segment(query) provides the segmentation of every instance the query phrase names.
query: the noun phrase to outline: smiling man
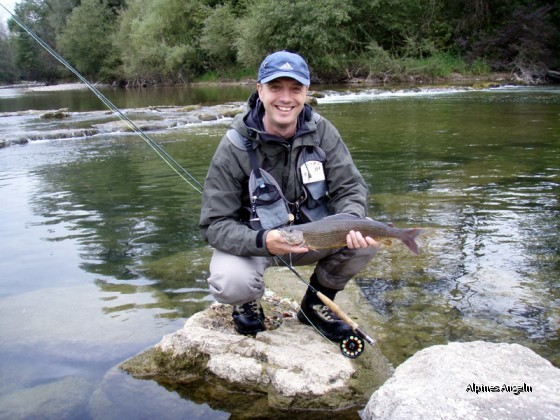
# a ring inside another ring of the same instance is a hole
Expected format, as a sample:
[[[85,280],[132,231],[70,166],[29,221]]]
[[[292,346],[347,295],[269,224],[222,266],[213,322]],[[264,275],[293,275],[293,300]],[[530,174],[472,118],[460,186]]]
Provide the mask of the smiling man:
[[[346,247],[311,251],[303,246],[288,244],[277,228],[290,224],[298,224],[321,219],[329,214],[348,213],[365,218],[367,211],[367,188],[336,128],[305,103],[310,81],[309,69],[304,59],[297,54],[280,50],[265,58],[258,71],[257,90],[249,98],[247,110],[236,117],[214,154],[205,182],[200,222],[203,237],[214,248],[208,281],[211,294],[218,302],[230,304],[235,328],[240,334],[253,335],[265,330],[264,314],[259,301],[265,290],[263,278],[266,269],[275,264],[274,257],[280,256],[296,265],[317,264],[297,316],[300,321],[314,326],[329,339],[339,342],[353,331],[321,302],[314,291],[320,291],[331,299],[372,259],[380,245],[374,240],[352,231],[348,233]]]

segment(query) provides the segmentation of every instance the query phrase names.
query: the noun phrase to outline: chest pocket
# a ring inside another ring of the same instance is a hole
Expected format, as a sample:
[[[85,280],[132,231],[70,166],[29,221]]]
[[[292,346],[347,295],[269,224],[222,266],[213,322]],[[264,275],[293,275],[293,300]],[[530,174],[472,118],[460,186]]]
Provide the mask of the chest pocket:
[[[288,203],[281,191],[280,187],[272,176],[262,169],[257,170],[252,170],[249,180],[249,191],[251,195],[251,217],[250,221],[252,229],[271,229],[288,224],[292,219],[289,209]]]
[[[305,146],[301,152],[298,158],[297,166],[299,171],[299,175],[307,194],[307,198],[304,205],[300,210],[306,215],[308,220],[318,220],[328,215],[327,200],[327,191],[328,193],[326,178],[324,170],[324,165],[326,161],[326,153],[320,148],[316,146]]]
[[[288,200],[284,196],[280,187],[272,176],[259,166],[256,155],[252,142],[233,129],[227,131],[227,137],[232,144],[239,149],[247,151],[252,169],[249,179],[248,184],[250,199],[249,220],[251,228],[256,230],[265,229],[271,229],[285,225],[293,220],[293,215],[290,213]]]

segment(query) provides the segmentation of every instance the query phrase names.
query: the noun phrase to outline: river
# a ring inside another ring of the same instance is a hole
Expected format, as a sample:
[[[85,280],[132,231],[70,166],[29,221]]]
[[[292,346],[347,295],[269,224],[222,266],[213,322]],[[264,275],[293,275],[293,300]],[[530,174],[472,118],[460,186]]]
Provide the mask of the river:
[[[0,332],[0,418],[228,418],[236,412],[228,405],[183,389],[169,389],[154,381],[135,380],[119,370],[118,364],[158,342],[162,336],[181,328],[187,317],[213,303],[205,282],[210,248],[202,242],[197,227],[201,196],[156,155],[144,140],[117,122],[88,90],[27,92],[23,89],[0,89],[0,180]],[[560,252],[558,236],[560,224],[560,88],[507,86],[480,90],[465,87],[379,88],[319,87],[323,94],[315,108],[337,126],[370,187],[370,217],[400,226],[422,226],[419,257],[399,245],[386,246],[356,280],[379,317],[378,324],[369,326],[385,355],[396,366],[422,348],[452,341],[483,340],[523,344],[560,367]],[[125,90],[103,89],[106,95],[198,180],[203,181],[213,151],[232,118],[225,111],[238,110],[251,91],[249,85]],[[66,119],[42,119],[43,112],[68,108]]]

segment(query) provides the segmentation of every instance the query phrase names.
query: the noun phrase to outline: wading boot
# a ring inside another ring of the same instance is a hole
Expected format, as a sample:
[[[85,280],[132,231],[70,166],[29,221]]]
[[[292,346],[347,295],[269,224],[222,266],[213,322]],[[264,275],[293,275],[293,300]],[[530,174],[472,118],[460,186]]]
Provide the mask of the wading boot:
[[[316,279],[314,274],[311,279],[311,287],[308,287],[300,306],[297,316],[299,321],[306,324],[314,326],[322,334],[330,340],[339,342],[353,333],[352,329],[326,306],[318,297],[314,289],[321,292],[333,301],[337,291],[320,285]]]
[[[236,331],[243,335],[254,335],[265,330],[264,319],[264,313],[259,301],[255,300],[241,305],[234,305],[232,315]]]

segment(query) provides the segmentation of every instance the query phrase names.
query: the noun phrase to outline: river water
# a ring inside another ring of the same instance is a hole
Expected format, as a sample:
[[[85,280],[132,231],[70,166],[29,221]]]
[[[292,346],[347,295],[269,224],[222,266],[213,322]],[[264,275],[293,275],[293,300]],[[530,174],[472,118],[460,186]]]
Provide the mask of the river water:
[[[0,141],[8,145],[0,150],[0,332],[0,418],[227,418],[238,414],[235,407],[189,390],[168,389],[154,381],[135,380],[117,369],[118,364],[158,342],[163,335],[178,330],[189,316],[213,303],[205,282],[210,249],[201,241],[197,228],[201,196],[172,171],[141,138],[117,123],[90,91],[28,92],[22,89],[0,89]],[[376,325],[366,326],[395,367],[422,348],[452,341],[483,340],[524,344],[560,367],[560,252],[558,236],[560,221],[560,88],[505,86],[484,91],[461,87],[368,89],[326,86],[315,109],[339,128],[370,188],[370,216],[400,226],[422,226],[425,233],[419,238],[420,256],[411,255],[400,243],[385,247],[356,280],[379,317]],[[202,182],[213,151],[231,119],[222,110],[239,108],[250,92],[249,86],[105,90],[106,95],[184,167]],[[68,107],[69,117],[62,119],[41,119],[42,112]]]

